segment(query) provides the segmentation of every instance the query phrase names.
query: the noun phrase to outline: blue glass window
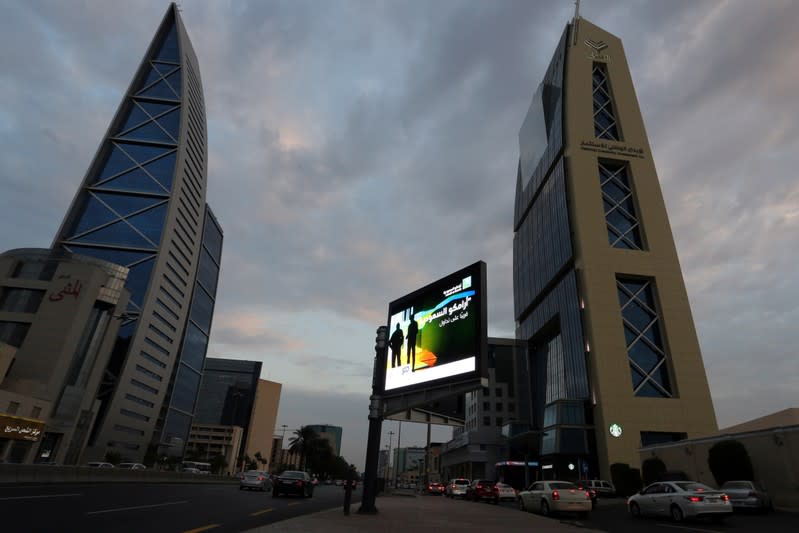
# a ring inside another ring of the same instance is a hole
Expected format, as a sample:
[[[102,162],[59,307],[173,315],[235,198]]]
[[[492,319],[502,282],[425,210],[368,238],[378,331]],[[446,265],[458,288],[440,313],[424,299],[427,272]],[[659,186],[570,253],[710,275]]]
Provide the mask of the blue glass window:
[[[148,163],[143,167],[167,190],[171,190],[174,174],[174,170],[176,159],[176,152],[173,151],[172,153]]]
[[[181,91],[181,73],[179,70],[166,77],[166,80],[179,97]]]
[[[131,267],[126,283],[126,287],[131,293],[130,301],[141,307],[148,286],[155,261],[153,255],[153,259],[148,260]]]
[[[215,262],[220,263],[222,248],[222,235],[209,213],[207,214],[204,226],[203,239],[203,243],[209,250],[212,256],[217,261]]]
[[[559,452],[567,454],[583,454],[588,452],[586,443],[585,430],[572,428],[564,428],[559,430],[560,432]]]
[[[210,294],[215,295],[217,286],[218,276],[218,268],[205,248],[202,248],[198,274],[198,281],[207,289]]]
[[[171,73],[175,70],[179,68],[179,66],[174,64],[168,63],[152,62],[153,67],[157,70],[160,74],[165,76]]]
[[[198,285],[195,285],[194,294],[191,305],[191,313],[190,317],[205,333],[210,333],[213,310],[213,302],[206,292]]]
[[[87,195],[84,206],[82,208],[82,212],[77,221],[71,234],[74,235],[82,233],[88,230],[115,220],[119,218],[105,206],[96,198],[91,195]]]
[[[202,371],[208,343],[208,337],[191,322],[189,321],[184,340],[181,357],[181,361],[186,364],[199,371]]]
[[[166,203],[128,218],[127,221],[134,226],[157,246],[160,241],[165,216],[167,209]]]
[[[129,129],[150,119],[150,117],[133,101],[130,106],[126,120],[118,132],[123,132]]]
[[[175,104],[168,104],[160,102],[152,102],[141,100],[137,100],[140,106],[142,106],[147,113],[154,118],[158,115],[164,112],[177,107]]]
[[[156,54],[155,59],[164,61],[179,62],[180,57],[179,52],[178,41],[174,24],[170,28],[170,29],[158,53]]]
[[[68,248],[75,253],[92,257],[111,262],[119,265],[126,266],[141,260],[147,257],[155,257],[150,253],[135,252],[108,248],[102,248],[78,245],[70,244]]]
[[[106,190],[112,190],[149,193],[166,194],[167,191],[143,170],[138,168],[98,185],[97,187]]]
[[[194,405],[201,378],[201,374],[182,364],[179,367],[174,383],[171,402],[172,406],[188,413],[193,413]]]
[[[606,67],[603,63],[595,63],[593,67],[593,103],[595,130],[595,137],[612,140],[620,140],[620,137],[615,118]]]
[[[157,98],[171,100],[175,100],[179,99],[178,96],[170,86],[162,80],[159,82],[137,93],[138,96],[145,96],[153,98]]]
[[[149,122],[121,136],[121,138],[132,140],[141,140],[168,143],[173,143],[176,141],[168,135],[163,129],[153,122]]]
[[[179,109],[176,109],[157,118],[157,122],[171,135],[172,139],[176,142],[179,136],[180,118],[180,114]]]
[[[24,340],[30,327],[29,323],[6,321],[0,321],[0,341],[17,348],[21,347]]]
[[[102,169],[98,174],[98,178],[94,182],[99,182],[107,178],[120,173],[135,166],[135,162],[116,145],[113,144]]]
[[[132,228],[123,220],[102,228],[75,239],[75,242],[115,245],[122,245],[134,247],[151,248],[152,244]]]
[[[117,144],[137,162],[143,163],[164,154],[173,148],[138,144],[118,142]]]
[[[117,213],[123,217],[135,212],[165,201],[161,198],[157,198],[110,193],[100,192],[96,192],[92,194],[100,199]]]
[[[138,87],[141,88],[146,87],[153,83],[161,78],[161,74],[155,69],[150,69],[143,83]]]
[[[672,394],[668,368],[668,360],[663,343],[660,329],[661,319],[655,305],[654,282],[650,280],[633,279],[618,277],[617,284],[631,374],[633,389],[635,396],[670,398]]]
[[[188,440],[191,423],[191,417],[185,414],[170,409],[168,412],[163,433],[167,442],[174,442],[176,443],[181,441],[185,443]]]
[[[626,163],[604,161],[599,163],[599,172],[601,188],[603,196],[603,205],[607,225],[609,241],[612,247],[640,250],[644,249],[640,223],[636,211]]]

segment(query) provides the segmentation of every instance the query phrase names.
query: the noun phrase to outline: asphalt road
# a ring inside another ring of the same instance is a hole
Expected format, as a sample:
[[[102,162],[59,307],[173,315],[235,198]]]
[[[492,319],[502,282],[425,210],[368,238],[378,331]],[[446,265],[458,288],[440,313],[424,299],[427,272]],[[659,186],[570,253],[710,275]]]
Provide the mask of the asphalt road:
[[[613,533],[727,533],[796,533],[799,529],[799,513],[777,512],[764,515],[748,512],[736,512],[720,524],[702,520],[690,520],[678,524],[666,518],[652,518],[634,519],[629,515],[623,498],[599,499],[598,505],[584,521],[574,516],[566,515],[554,517],[550,519],[590,529],[606,531]],[[502,506],[515,506],[516,504],[503,501]],[[464,502],[468,504],[475,504],[470,502]]]
[[[210,531],[217,533],[242,531],[309,513],[343,506],[344,490],[340,487],[320,485],[316,489],[312,498],[288,497],[273,498],[269,492],[239,491],[238,485],[222,484],[168,484],[108,483],[102,484],[17,485],[0,487],[0,530],[4,533],[30,532],[89,533],[95,532],[136,533],[165,533]],[[360,485],[353,495],[352,512],[357,512],[362,491]]]

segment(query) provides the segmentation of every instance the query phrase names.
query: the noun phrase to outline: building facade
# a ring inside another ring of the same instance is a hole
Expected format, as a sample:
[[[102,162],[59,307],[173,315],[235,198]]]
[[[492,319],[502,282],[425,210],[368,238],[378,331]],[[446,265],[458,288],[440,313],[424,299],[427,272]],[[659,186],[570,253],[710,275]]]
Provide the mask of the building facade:
[[[90,459],[102,459],[107,451],[115,451],[130,460],[141,461],[153,437],[173,377],[196,383],[202,370],[181,364],[180,347],[190,320],[188,314],[192,297],[197,297],[195,282],[203,251],[202,243],[206,190],[207,162],[206,120],[198,61],[176,5],[171,4],[142,60],[103,139],[54,240],[53,247],[110,261],[130,269],[126,285],[131,295],[98,395],[100,410],[90,434],[88,452]],[[191,421],[182,420],[182,427],[187,430]]]
[[[269,461],[272,453],[273,440],[282,387],[280,383],[259,379],[256,388],[256,392],[246,438],[245,454],[253,459],[258,454]],[[270,461],[269,466],[273,465]]]
[[[538,434],[535,451],[541,457],[541,476],[552,477],[568,475],[567,464],[578,464],[581,475],[609,478],[613,462],[640,466],[638,449],[648,444],[708,434],[716,430],[715,415],[679,262],[652,156],[621,40],[578,16],[564,31],[519,132],[520,159],[518,167],[514,225],[514,302],[517,339],[526,344],[531,429]]]
[[[334,456],[340,456],[342,432],[342,428],[338,426],[317,424],[315,425],[307,425],[303,427],[313,429],[319,437],[326,440],[330,443]]]
[[[229,426],[198,424],[192,424],[185,449],[185,455],[201,461],[209,462],[217,456],[223,456],[225,465],[221,472],[229,474],[238,471],[237,458],[243,436],[243,429],[238,426]]]
[[[17,463],[50,462],[69,465],[82,464],[91,424],[98,415],[99,405],[95,398],[128,302],[129,293],[124,287],[129,269],[105,261],[49,249],[19,249],[0,254],[0,461]]]

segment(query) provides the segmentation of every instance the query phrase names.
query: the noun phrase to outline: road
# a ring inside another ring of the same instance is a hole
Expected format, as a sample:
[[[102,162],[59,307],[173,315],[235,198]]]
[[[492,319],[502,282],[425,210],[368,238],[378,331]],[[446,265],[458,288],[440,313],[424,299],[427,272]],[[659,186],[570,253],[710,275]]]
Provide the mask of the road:
[[[222,484],[190,484],[96,483],[92,484],[23,485],[0,486],[0,529],[3,533],[34,532],[84,533],[113,531],[117,533],[165,533],[210,531],[216,533],[245,531],[252,528],[309,513],[343,506],[343,491],[341,487],[319,485],[312,498],[286,497],[272,498],[271,494],[252,491],[240,491],[238,485]],[[353,502],[360,502],[361,490],[361,486],[353,494]],[[354,503],[351,511],[356,512],[359,505]]]
[[[566,523],[571,523],[590,529],[606,531],[613,533],[736,533],[794,533],[799,531],[799,513],[776,512],[765,515],[737,512],[720,524],[700,520],[675,523],[666,518],[652,518],[634,519],[628,515],[624,498],[611,498],[609,499],[600,499],[597,508],[591,512],[588,519],[579,520],[575,517],[567,515],[550,518]],[[516,506],[511,502],[502,502],[502,506]]]

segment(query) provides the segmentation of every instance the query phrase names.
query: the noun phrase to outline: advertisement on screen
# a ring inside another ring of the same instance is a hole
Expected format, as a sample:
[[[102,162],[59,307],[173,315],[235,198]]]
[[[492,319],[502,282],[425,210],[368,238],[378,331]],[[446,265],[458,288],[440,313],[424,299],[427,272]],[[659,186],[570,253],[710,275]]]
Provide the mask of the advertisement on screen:
[[[384,388],[386,393],[430,386],[435,382],[458,379],[466,379],[479,376],[486,338],[485,296],[485,263],[478,262],[395,301],[389,305],[388,338]]]

